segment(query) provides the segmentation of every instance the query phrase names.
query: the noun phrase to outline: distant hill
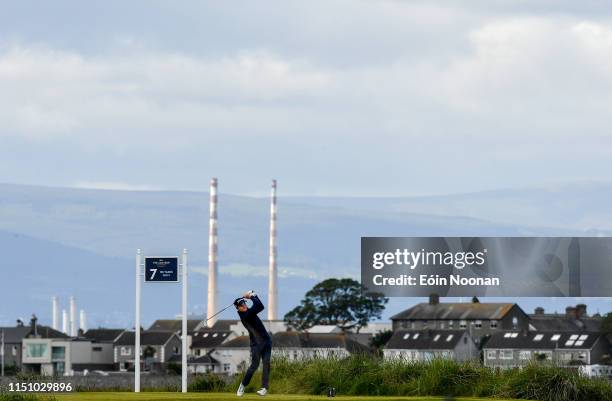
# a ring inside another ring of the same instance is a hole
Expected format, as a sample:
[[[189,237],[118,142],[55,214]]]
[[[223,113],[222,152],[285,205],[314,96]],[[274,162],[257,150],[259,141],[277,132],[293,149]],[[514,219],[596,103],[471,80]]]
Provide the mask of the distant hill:
[[[0,251],[3,256],[0,265],[3,276],[0,294],[0,323],[9,324],[18,316],[27,318],[34,311],[42,318],[50,318],[50,296],[61,295],[65,308],[68,295],[76,295],[80,306],[90,312],[90,320],[99,324],[131,324],[133,312],[134,253],[140,246],[148,255],[175,254],[188,247],[191,272],[190,312],[202,313],[206,296],[208,194],[203,192],[156,191],[139,192],[55,188],[0,184]],[[585,233],[575,220],[586,221],[580,210],[593,219],[596,211],[606,214],[602,201],[587,196],[593,206],[579,202],[580,196],[562,197],[547,209],[550,192],[534,193],[508,191],[477,194],[424,198],[279,198],[279,257],[281,314],[295,306],[305,291],[320,279],[333,276],[359,276],[360,236],[409,236],[468,235],[511,236],[534,235],[579,235]],[[268,199],[221,194],[219,201],[219,245],[221,304],[232,301],[236,295],[252,288],[267,296]],[[145,292],[143,314],[145,319],[171,317],[180,311],[180,286],[148,285]],[[483,216],[498,217],[502,224],[470,217],[444,216],[455,211],[477,216],[480,207]],[[568,208],[568,217],[555,222],[552,216]],[[573,203],[564,207],[561,198]],[[504,210],[517,220],[505,217]],[[538,227],[534,222],[548,223]]]
[[[415,213],[442,216],[463,216],[492,221],[502,224],[508,224],[534,228],[539,232],[539,227],[553,227],[594,236],[599,231],[612,231],[612,183],[583,181],[554,185],[538,188],[508,189],[461,194],[415,197],[293,197],[288,200],[323,207],[340,207],[363,211],[382,209],[394,213]]]

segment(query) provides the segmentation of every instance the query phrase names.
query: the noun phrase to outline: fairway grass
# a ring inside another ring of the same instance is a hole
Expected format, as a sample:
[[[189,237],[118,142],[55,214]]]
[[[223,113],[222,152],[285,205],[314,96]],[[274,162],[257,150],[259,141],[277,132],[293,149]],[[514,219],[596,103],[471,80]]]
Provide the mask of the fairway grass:
[[[254,394],[247,394],[243,397],[239,398],[234,393],[189,393],[185,394],[166,392],[143,392],[139,393],[117,392],[84,392],[80,393],[70,393],[56,394],[55,399],[59,401],[103,401],[107,400],[112,401],[119,400],[158,401],[191,400],[214,401],[237,400],[288,401],[311,401],[332,400],[325,396],[270,394],[264,397],[261,397]],[[365,401],[369,400],[374,401],[443,401],[447,399],[440,397],[406,397],[384,396],[338,396],[333,399],[341,401]],[[453,401],[475,401],[490,400],[484,398],[457,398]],[[496,401],[504,401],[497,398]]]

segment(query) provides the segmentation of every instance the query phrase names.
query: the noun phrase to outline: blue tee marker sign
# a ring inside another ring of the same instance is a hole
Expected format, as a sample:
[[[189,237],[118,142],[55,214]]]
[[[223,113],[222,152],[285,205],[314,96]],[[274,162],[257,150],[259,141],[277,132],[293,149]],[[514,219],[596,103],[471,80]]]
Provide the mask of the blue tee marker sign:
[[[178,282],[178,257],[145,257],[145,282]]]

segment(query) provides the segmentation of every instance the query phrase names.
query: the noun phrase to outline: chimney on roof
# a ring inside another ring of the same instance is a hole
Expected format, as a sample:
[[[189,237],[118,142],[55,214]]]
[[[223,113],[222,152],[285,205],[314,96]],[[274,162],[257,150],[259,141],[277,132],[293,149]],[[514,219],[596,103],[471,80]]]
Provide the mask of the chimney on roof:
[[[539,306],[540,307],[536,307],[534,311],[535,315],[544,315],[545,311],[544,308]]]
[[[587,305],[585,304],[578,304],[577,306],[576,304],[575,310],[576,318],[579,319],[583,317],[587,317]]]
[[[431,293],[429,297],[429,304],[432,305],[438,305],[439,303],[439,295],[434,293]]]
[[[566,317],[574,319],[576,318],[576,308],[571,306],[567,306],[569,307],[566,307]]]
[[[32,317],[30,322],[31,328],[31,333],[34,337],[38,337],[37,318],[35,314],[32,314]]]

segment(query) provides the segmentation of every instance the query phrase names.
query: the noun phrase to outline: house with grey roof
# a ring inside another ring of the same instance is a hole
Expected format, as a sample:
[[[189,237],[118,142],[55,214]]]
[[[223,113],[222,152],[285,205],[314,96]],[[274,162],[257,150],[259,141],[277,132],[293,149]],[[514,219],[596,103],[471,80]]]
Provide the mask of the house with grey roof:
[[[476,297],[471,303],[440,303],[438,295],[432,294],[428,303],[420,303],[391,317],[393,331],[404,330],[467,330],[476,343],[480,344],[485,337],[496,332],[508,330],[529,330],[530,317],[515,303],[480,303]]]
[[[307,358],[343,358],[352,353],[365,353],[370,352],[368,348],[344,333],[309,333],[291,331],[273,333],[272,340],[273,346],[272,350],[273,356],[280,356],[296,360]],[[249,336],[239,336],[221,344],[209,355],[220,363],[218,372],[232,374],[240,372],[247,367],[250,361],[250,345]]]
[[[494,333],[483,347],[484,355],[484,366],[499,368],[511,368],[524,366],[533,361],[547,362],[562,366],[585,366],[597,364],[610,352],[610,346],[605,336],[599,333],[587,332],[544,332],[511,331],[503,333]]]
[[[142,370],[152,370],[161,369],[174,356],[181,355],[181,340],[176,333],[167,331],[142,331],[140,336],[141,346],[139,351],[141,356]],[[114,362],[120,371],[133,370],[135,362],[135,332],[131,331],[125,331],[114,341]]]
[[[231,331],[215,331],[217,330],[202,330],[193,332],[190,350],[191,350],[191,355],[195,357],[200,357],[208,354],[221,344],[236,337],[235,333]]]
[[[280,356],[295,360],[318,358],[343,358],[355,353],[370,353],[369,348],[353,338],[350,334],[344,333],[314,333],[306,332],[286,331],[273,334],[273,355]]]
[[[21,370],[22,362],[22,341],[31,330],[29,326],[24,326],[22,323],[13,327],[0,327],[0,331],[4,336],[4,348],[3,352],[4,354],[5,372],[16,372]]]
[[[89,340],[91,344],[90,360],[86,363],[78,364],[74,365],[74,370],[78,371],[91,370],[101,370],[106,371],[115,369],[114,354],[114,343],[121,335],[126,330],[120,329],[96,328],[98,329],[90,329],[81,336],[83,340]]]
[[[602,320],[600,315],[590,316],[587,312],[587,306],[584,304],[579,304],[575,306],[568,306],[564,313],[545,313],[544,308],[540,307],[536,308],[533,314],[529,314],[530,320],[530,328],[535,331],[575,332],[579,331],[600,332]]]
[[[399,359],[407,361],[428,361],[434,359],[450,359],[458,361],[463,361],[478,360],[480,353],[477,345],[466,330],[399,330],[394,332],[392,336],[383,349],[384,358],[388,360],[395,360]]]

